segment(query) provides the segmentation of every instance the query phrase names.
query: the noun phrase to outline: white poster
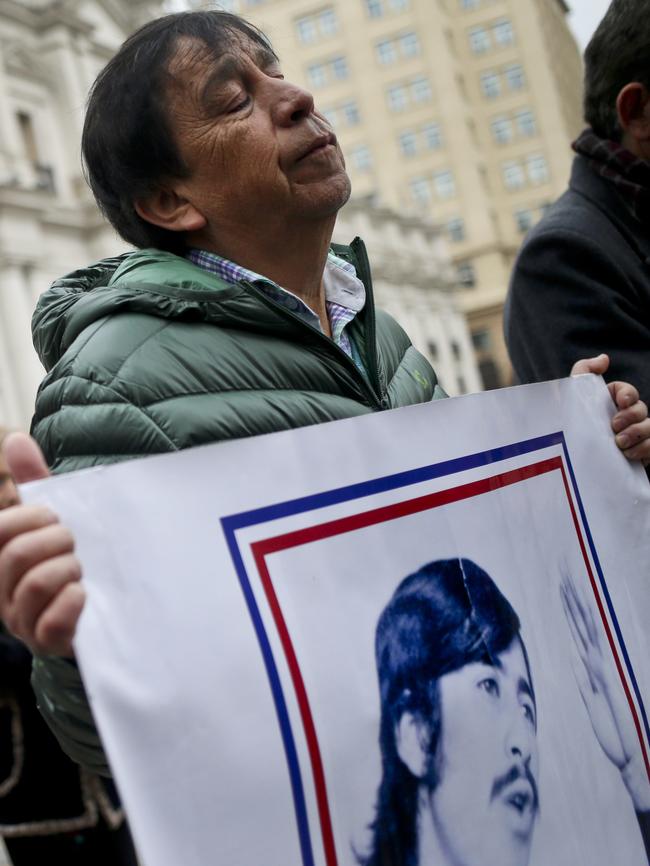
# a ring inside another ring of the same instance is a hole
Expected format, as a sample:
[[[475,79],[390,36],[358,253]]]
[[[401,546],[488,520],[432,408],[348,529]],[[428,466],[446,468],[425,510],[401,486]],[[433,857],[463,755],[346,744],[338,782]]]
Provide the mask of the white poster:
[[[25,488],[30,501],[48,501],[77,535],[89,598],[75,646],[90,698],[146,866],[259,866],[648,866],[650,822],[649,637],[650,490],[644,472],[618,454],[609,426],[614,407],[600,378],[584,377],[445,401],[58,477]]]

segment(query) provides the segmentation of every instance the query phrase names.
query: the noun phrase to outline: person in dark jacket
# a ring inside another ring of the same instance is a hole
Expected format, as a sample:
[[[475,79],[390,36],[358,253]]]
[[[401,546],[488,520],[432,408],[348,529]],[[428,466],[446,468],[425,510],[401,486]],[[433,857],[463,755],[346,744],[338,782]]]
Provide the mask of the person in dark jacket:
[[[336,215],[350,195],[350,184],[337,138],[307,91],[285,80],[267,37],[239,17],[223,12],[179,13],[150,22],[128,39],[97,79],[90,96],[82,143],[88,177],[97,201],[115,228],[138,251],[76,272],[60,280],[41,298],[34,320],[34,339],[48,372],[39,393],[32,430],[45,455],[30,439],[10,436],[5,449],[16,479],[22,482],[56,472],[349,417],[444,397],[433,369],[391,317],[374,308],[369,263],[359,238],[348,247],[330,245]],[[69,756],[96,773],[110,773],[72,653],[72,641],[85,598],[72,535],[48,509],[17,506],[0,515],[0,617],[35,653],[33,682],[45,718]],[[611,391],[618,409],[616,419],[645,441],[641,456],[650,458],[650,427],[644,426],[647,412],[633,387],[619,382]],[[582,361],[576,372],[601,371],[604,358]]]
[[[0,622],[0,834],[14,866],[37,866],[41,863],[64,864],[68,866],[136,866],[137,859],[116,790],[110,780],[103,780],[80,767],[64,754],[38,710],[30,683],[33,656],[24,644],[8,633]],[[17,489],[0,452],[0,510],[18,505]],[[0,426],[0,446],[7,433]]]
[[[584,111],[588,127],[572,145],[576,153],[568,189],[527,236],[514,266],[505,311],[505,337],[516,376],[523,384],[566,376],[576,358],[605,350],[612,361],[605,377],[635,382],[644,402],[650,402],[650,18],[645,0],[614,0],[585,51]],[[635,447],[634,438],[621,431],[618,443],[624,448]]]

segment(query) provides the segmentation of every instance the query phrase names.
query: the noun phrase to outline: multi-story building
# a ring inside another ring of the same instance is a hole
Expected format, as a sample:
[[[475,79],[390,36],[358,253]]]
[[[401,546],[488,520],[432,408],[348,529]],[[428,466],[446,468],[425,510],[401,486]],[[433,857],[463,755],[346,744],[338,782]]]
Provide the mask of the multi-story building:
[[[501,313],[510,270],[523,235],[566,186],[571,158],[569,143],[581,127],[581,58],[566,21],[567,10],[564,0],[221,0],[220,7],[241,13],[268,33],[289,77],[312,90],[320,108],[334,124],[346,153],[356,195],[404,214],[415,213],[432,220],[447,235],[485,385],[491,387],[509,383],[510,371],[502,336]]]
[[[35,392],[44,372],[31,344],[30,319],[38,295],[55,278],[95,260],[127,249],[99,214],[83,178],[79,148],[86,96],[94,78],[129,32],[142,21],[163,11],[164,3],[149,0],[0,0],[0,424],[27,427],[33,409]],[[385,208],[369,210],[357,199],[340,216],[336,238],[348,242],[355,233],[364,235],[373,257],[376,288],[380,302],[401,320],[420,348],[430,355],[450,394],[479,389],[480,383],[469,336],[450,272],[449,258],[442,235],[417,218],[398,216]]]

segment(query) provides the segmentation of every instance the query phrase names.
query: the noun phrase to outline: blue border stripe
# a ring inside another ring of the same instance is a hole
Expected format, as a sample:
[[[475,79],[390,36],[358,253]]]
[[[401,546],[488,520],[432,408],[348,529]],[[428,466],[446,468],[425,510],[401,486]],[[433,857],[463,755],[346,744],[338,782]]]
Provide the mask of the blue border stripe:
[[[233,532],[243,527],[255,525],[292,515],[322,508],[364,496],[368,496],[501,461],[508,458],[521,455],[565,442],[561,431],[521,442],[415,469],[279,503],[226,517],[221,520],[226,532]]]
[[[569,473],[592,556],[595,564],[601,587],[619,643],[641,714],[647,739],[650,741],[650,726],[638,684],[632,666],[631,661],[613,605],[597,553],[580,494],[566,444],[563,436],[562,444]]]
[[[309,824],[304,792],[297,753],[290,723],[289,716],[279,676],[271,648],[234,534],[226,531],[227,541],[253,623],[266,668],[273,696],[289,769],[301,851],[304,866],[314,866],[313,853],[310,836]]]

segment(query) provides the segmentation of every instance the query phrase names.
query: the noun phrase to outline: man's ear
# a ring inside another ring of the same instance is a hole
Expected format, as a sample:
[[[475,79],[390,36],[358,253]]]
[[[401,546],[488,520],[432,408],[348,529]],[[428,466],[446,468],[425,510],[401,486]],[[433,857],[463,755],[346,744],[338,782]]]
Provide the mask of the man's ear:
[[[174,191],[162,187],[147,196],[134,201],[134,207],[138,215],[144,220],[155,225],[168,230],[186,233],[200,231],[206,224],[207,220],[199,210],[188,200]]]
[[[631,82],[624,86],[618,94],[616,105],[619,122],[624,132],[634,140],[640,143],[650,141],[650,93],[644,85],[638,82]]]
[[[410,712],[404,712],[395,728],[395,736],[396,748],[400,759],[415,778],[422,779],[425,775],[428,764],[429,742],[428,731],[425,725]]]

